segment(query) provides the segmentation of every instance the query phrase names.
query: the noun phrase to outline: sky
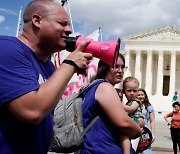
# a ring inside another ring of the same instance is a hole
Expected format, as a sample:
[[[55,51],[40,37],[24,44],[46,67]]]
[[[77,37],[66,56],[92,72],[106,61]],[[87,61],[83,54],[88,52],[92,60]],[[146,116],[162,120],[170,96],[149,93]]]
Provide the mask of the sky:
[[[68,0],[69,2],[67,12],[70,12],[74,32],[79,32],[82,36],[87,36],[92,33],[100,27],[101,29],[102,41],[106,41],[115,40],[118,38],[122,38],[126,36],[145,31],[150,30],[156,29],[165,26],[170,25],[180,29],[180,0]],[[17,27],[18,16],[20,8],[22,7],[22,14],[30,0],[0,0],[0,35],[16,35]],[[61,0],[56,0],[56,2],[61,3]]]

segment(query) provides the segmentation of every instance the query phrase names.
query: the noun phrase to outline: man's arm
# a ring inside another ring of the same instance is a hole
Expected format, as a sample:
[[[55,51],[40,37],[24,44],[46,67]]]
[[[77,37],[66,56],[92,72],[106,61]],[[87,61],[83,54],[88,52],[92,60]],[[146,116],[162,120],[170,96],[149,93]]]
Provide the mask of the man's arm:
[[[7,104],[7,106],[11,113],[18,119],[27,123],[33,124],[37,124],[41,122],[42,119],[54,109],[63,93],[69,81],[76,70],[74,66],[64,63],[59,66],[59,67],[53,74],[45,83],[41,84],[38,90],[34,91],[32,91],[13,100]],[[66,59],[71,60],[75,62],[79,67],[83,69],[87,69],[89,61],[92,57],[93,56],[89,53],[85,53],[81,52],[90,42],[90,40],[87,40],[77,47],[75,51],[70,54]]]

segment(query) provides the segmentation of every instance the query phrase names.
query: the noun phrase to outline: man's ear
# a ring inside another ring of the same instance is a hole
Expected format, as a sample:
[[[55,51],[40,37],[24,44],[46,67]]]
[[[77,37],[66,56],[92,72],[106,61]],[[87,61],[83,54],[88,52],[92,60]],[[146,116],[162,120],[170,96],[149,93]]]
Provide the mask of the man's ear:
[[[36,27],[40,27],[41,21],[41,16],[38,14],[33,14],[32,17],[32,24],[36,26]]]

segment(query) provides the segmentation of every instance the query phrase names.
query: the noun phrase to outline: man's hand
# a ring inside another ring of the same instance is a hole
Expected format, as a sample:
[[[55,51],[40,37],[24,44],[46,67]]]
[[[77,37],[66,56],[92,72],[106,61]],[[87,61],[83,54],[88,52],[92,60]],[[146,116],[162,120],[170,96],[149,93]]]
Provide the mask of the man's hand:
[[[76,51],[74,51],[65,59],[73,61],[79,68],[79,70],[77,67],[75,71],[79,74],[85,73],[85,71],[88,67],[88,65],[90,61],[92,58],[92,54],[90,53],[84,53],[83,51],[86,47],[91,41],[91,39],[84,41],[74,50]]]

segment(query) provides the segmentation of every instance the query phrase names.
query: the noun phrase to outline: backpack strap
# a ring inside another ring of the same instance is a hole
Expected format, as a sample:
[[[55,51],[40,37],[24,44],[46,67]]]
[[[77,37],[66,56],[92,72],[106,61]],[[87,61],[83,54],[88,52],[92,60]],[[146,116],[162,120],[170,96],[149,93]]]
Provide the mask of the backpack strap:
[[[86,85],[82,88],[81,89],[79,93],[79,95],[81,95],[83,97],[85,91],[88,89],[94,84],[99,81],[107,81],[103,79],[97,79],[95,80],[90,83]],[[90,128],[96,121],[99,117],[100,116],[96,116],[96,117],[91,120],[91,121],[86,127],[81,135],[82,135],[83,138],[84,136],[88,131]]]
[[[81,135],[82,135],[83,138],[84,136],[90,128],[95,122],[99,117],[100,116],[96,116],[86,127]]]
[[[92,82],[85,85],[80,89],[79,94],[79,95],[83,97],[84,92],[88,89],[94,84],[99,81],[107,81],[104,79],[97,79],[93,81]]]

